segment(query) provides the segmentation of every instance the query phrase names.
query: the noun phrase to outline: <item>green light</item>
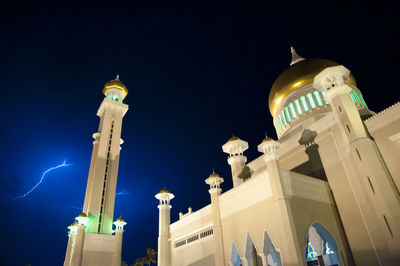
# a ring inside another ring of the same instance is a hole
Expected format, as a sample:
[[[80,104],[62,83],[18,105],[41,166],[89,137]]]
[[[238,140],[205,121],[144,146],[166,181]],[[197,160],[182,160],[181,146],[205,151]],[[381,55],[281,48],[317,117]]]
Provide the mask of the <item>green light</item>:
[[[360,92],[360,95],[359,95],[365,107],[368,109],[368,108],[364,99],[363,98],[362,94]]]
[[[289,108],[294,119],[295,118],[296,118],[297,115],[296,114],[293,103],[289,103]]]
[[[108,95],[108,99],[112,100],[113,96],[111,93]]]
[[[354,95],[354,91],[351,91],[350,94],[351,97],[354,104],[355,103],[356,105],[356,101]]]
[[[288,125],[287,124],[285,116],[283,109],[281,112],[281,116],[283,121],[284,126]]]
[[[309,109],[305,98],[305,96],[301,96],[300,99],[302,103],[303,107],[306,113]]]
[[[285,110],[286,118],[289,123],[291,120],[291,119],[288,108],[286,105],[284,109]]]
[[[356,98],[358,103],[361,105],[362,105],[362,103],[358,95],[358,92],[354,91],[354,94]]]
[[[284,126],[282,120],[281,115],[278,115],[279,120],[282,130]]]
[[[302,112],[299,100],[297,98],[294,102],[298,113],[300,116],[302,113]]]
[[[315,96],[317,100],[318,105],[321,106],[323,105],[321,98],[320,99],[319,91],[314,91],[313,93]]]
[[[316,108],[316,106],[311,93],[309,93],[306,95],[310,104],[312,109]]]

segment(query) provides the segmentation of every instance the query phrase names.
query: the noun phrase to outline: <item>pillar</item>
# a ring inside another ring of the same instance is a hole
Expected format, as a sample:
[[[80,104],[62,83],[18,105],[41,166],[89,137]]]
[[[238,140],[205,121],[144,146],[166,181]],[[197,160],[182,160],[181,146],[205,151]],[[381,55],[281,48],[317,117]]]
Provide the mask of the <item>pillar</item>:
[[[225,265],[223,241],[222,229],[221,225],[220,214],[219,200],[218,198],[221,192],[220,184],[224,181],[218,174],[213,171],[213,172],[205,181],[210,187],[209,191],[211,199],[211,204],[213,224],[213,229],[215,249],[215,265]]]
[[[258,150],[264,154],[263,158],[266,163],[272,190],[273,198],[277,212],[275,214],[278,221],[277,223],[279,227],[280,239],[281,260],[283,265],[305,265],[304,249],[299,243],[297,236],[292,213],[288,197],[285,195],[284,186],[280,170],[278,150],[280,145],[278,142],[266,137],[258,147]]]
[[[171,210],[170,200],[174,198],[174,195],[164,188],[155,196],[159,201],[158,210],[159,208],[159,226],[158,249],[158,266],[171,266],[172,261],[171,254],[171,248],[169,239],[170,237],[170,233],[169,229],[170,223],[170,208]]]

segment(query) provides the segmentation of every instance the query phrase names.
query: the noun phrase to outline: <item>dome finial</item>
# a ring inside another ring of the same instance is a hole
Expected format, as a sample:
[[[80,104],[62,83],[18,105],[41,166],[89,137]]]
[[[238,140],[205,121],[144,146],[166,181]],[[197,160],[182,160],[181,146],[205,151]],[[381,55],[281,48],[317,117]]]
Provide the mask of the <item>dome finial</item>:
[[[290,47],[292,55],[292,60],[290,64],[290,66],[300,61],[305,60],[303,57],[299,56],[293,47],[293,46]]]
[[[115,80],[119,80],[119,75],[118,73],[115,79]]]

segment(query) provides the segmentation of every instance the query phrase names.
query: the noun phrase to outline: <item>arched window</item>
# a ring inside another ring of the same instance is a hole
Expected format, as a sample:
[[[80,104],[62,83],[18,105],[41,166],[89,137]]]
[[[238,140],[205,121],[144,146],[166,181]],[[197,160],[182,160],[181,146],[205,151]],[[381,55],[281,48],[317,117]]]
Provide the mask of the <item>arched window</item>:
[[[302,104],[305,111],[306,113],[309,109],[305,98],[305,96],[301,96],[300,99]]]
[[[316,108],[316,106],[313,98],[311,93],[307,93],[307,95],[306,95],[310,104],[310,105],[312,109]]]
[[[118,101],[119,99],[118,93],[117,95],[116,93],[113,97],[113,100]]]
[[[287,105],[286,107],[285,105],[284,109],[286,116],[287,121],[290,122],[291,120],[291,119]]]
[[[359,94],[361,100],[362,100],[363,103],[365,107],[365,108],[369,109],[368,108],[364,99],[363,98],[362,94],[360,92],[360,96]]]
[[[301,107],[298,99],[297,98],[294,102],[297,110],[297,112],[300,116],[302,113]]]
[[[282,131],[284,126],[283,127],[282,119],[280,115],[278,115],[278,123],[280,124],[280,128],[281,130],[279,131]]]
[[[110,92],[108,95],[108,99],[112,100],[113,98],[113,96]]]
[[[289,108],[291,112],[293,118],[296,118],[297,115],[296,114],[293,103],[289,103]]]
[[[288,125],[287,124],[285,117],[284,111],[282,109],[281,114],[281,115],[283,122],[284,126]]]
[[[319,91],[315,91],[313,92],[315,97],[316,97],[318,105],[321,106],[323,105],[323,103],[320,96]]]
[[[353,103],[354,103],[356,104],[356,100],[354,94],[354,90],[350,92],[350,95],[352,99]]]

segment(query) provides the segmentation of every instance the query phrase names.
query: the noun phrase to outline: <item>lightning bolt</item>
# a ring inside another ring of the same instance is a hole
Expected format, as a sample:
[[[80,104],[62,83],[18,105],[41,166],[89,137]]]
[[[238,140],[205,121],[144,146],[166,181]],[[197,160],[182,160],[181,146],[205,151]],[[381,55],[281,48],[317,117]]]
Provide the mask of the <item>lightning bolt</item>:
[[[25,198],[27,196],[41,184],[45,177],[48,172],[49,174],[49,172],[59,168],[64,167],[71,165],[66,163],[66,160],[63,160],[65,161],[61,164],[50,168],[43,172],[43,173],[38,183],[32,188],[29,191],[22,195],[14,198],[14,200],[21,199],[21,198]]]
[[[116,192],[116,196],[121,196],[130,194],[130,192],[128,190],[124,189],[123,190],[117,193]]]

